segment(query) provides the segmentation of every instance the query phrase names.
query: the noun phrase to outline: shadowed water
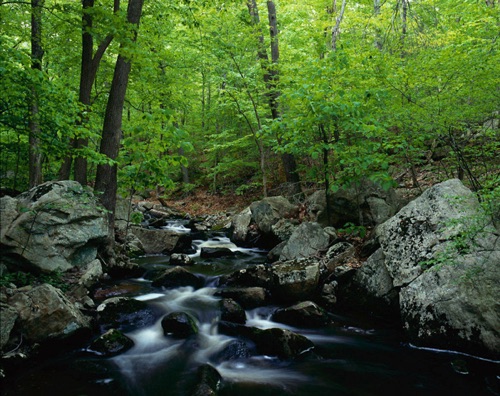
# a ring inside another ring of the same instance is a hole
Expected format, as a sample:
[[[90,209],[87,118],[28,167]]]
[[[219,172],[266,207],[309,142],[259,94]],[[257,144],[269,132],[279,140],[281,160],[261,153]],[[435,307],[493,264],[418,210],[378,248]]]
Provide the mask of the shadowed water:
[[[288,395],[310,396],[329,395],[457,395],[461,396],[500,395],[499,376],[499,362],[446,351],[415,348],[406,342],[399,328],[387,323],[374,322],[367,318],[339,315],[333,315],[334,325],[316,329],[296,328],[273,322],[271,316],[275,306],[257,308],[246,312],[247,325],[265,329],[276,327],[285,328],[305,336],[315,344],[314,349],[292,360],[284,360],[259,354],[250,341],[220,334],[217,325],[220,314],[218,297],[214,296],[217,277],[247,266],[265,261],[265,252],[255,249],[242,249],[233,244],[224,235],[216,235],[209,240],[198,240],[193,243],[197,250],[192,256],[196,262],[189,270],[206,278],[206,286],[198,290],[188,287],[173,289],[152,288],[149,281],[141,278],[131,281],[142,285],[145,292],[132,297],[143,301],[165,314],[177,311],[187,312],[195,317],[200,333],[185,340],[163,335],[160,319],[150,327],[134,329],[127,334],[136,345],[124,354],[111,358],[96,357],[84,349],[42,362],[32,369],[19,373],[4,391],[6,395],[104,395],[115,394],[135,396],[191,395],[196,379],[196,370],[201,364],[209,363],[216,368],[223,378],[219,391],[221,396]],[[238,253],[235,257],[209,260],[201,260],[199,252],[203,246],[227,247]],[[169,268],[168,256],[149,256],[140,258],[138,262],[147,268]]]

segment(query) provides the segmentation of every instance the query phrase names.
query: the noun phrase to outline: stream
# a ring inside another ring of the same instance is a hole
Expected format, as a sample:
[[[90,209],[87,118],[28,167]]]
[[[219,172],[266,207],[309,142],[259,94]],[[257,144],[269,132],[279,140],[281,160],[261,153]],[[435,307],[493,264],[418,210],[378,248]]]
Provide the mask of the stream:
[[[185,311],[198,320],[199,334],[187,339],[165,337],[159,320],[149,327],[129,329],[126,333],[136,345],[123,354],[110,358],[102,358],[83,348],[59,356],[55,350],[53,358],[45,359],[30,369],[24,369],[2,392],[3,396],[24,395],[106,395],[115,394],[135,396],[177,395],[190,395],[196,380],[196,370],[201,364],[210,363],[221,374],[222,380],[218,394],[223,396],[268,395],[298,395],[302,396],[337,395],[462,395],[466,396],[489,395],[500,395],[500,362],[489,360],[449,351],[441,351],[415,347],[406,342],[398,325],[370,318],[342,313],[332,314],[334,325],[316,329],[292,327],[271,321],[270,316],[277,306],[266,306],[246,311],[247,325],[263,329],[276,327],[285,328],[305,336],[315,344],[314,349],[292,360],[281,360],[273,356],[259,355],[248,341],[220,334],[218,330],[219,304],[220,297],[215,296],[218,277],[253,264],[265,262],[267,252],[257,249],[238,248],[223,234],[213,232],[208,239],[192,241],[197,253],[192,254],[195,264],[186,268],[206,279],[204,287],[196,290],[191,287],[183,287],[172,289],[154,288],[148,280],[142,278],[120,281],[121,285],[133,286],[130,297],[144,301],[163,315],[176,311]],[[237,253],[235,257],[218,259],[201,259],[199,250],[205,246],[227,247]],[[168,255],[142,256],[135,260],[149,271],[170,267]],[[181,224],[171,224],[171,228],[181,232],[190,232]]]

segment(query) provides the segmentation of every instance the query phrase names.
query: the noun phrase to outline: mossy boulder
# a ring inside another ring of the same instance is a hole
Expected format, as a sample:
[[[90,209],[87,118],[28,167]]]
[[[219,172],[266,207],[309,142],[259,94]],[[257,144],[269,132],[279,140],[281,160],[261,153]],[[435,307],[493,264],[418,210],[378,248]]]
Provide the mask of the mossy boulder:
[[[119,330],[115,329],[111,329],[106,332],[93,341],[89,347],[89,351],[95,352],[102,356],[108,357],[117,355],[126,351],[134,346],[133,340],[126,336]]]

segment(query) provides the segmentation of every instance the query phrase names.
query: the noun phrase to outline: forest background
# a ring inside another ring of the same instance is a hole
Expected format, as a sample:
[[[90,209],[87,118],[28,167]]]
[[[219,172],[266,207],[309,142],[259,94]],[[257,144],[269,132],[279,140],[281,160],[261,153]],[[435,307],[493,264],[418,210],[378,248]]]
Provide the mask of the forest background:
[[[21,191],[47,180],[72,178],[101,192],[105,206],[112,211],[116,192],[125,196],[154,189],[164,196],[187,194],[201,188],[217,193],[270,195],[282,191],[285,182],[289,194],[298,194],[306,188],[333,190],[367,177],[387,188],[394,185],[404,173],[417,188],[419,171],[429,171],[439,180],[458,176],[486,200],[499,202],[500,2],[492,0],[352,0],[198,1],[156,1],[42,0],[0,1],[0,113],[1,187]]]

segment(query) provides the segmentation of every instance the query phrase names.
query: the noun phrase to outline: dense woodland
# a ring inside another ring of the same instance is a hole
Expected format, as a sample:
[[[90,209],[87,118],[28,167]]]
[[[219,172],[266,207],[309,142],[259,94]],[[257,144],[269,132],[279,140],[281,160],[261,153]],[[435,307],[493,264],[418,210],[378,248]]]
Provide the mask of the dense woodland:
[[[187,193],[202,186],[216,193],[257,191],[263,196],[275,193],[285,182],[292,194],[310,186],[330,191],[366,176],[388,188],[403,174],[418,187],[417,172],[426,169],[439,179],[459,177],[488,199],[500,196],[499,176],[500,44],[500,2],[493,0],[366,0],[184,1],[14,0],[0,2],[0,113],[1,187],[23,190],[47,180],[72,179],[94,187],[101,195],[104,205],[112,210],[116,193],[127,195],[150,190]]]

